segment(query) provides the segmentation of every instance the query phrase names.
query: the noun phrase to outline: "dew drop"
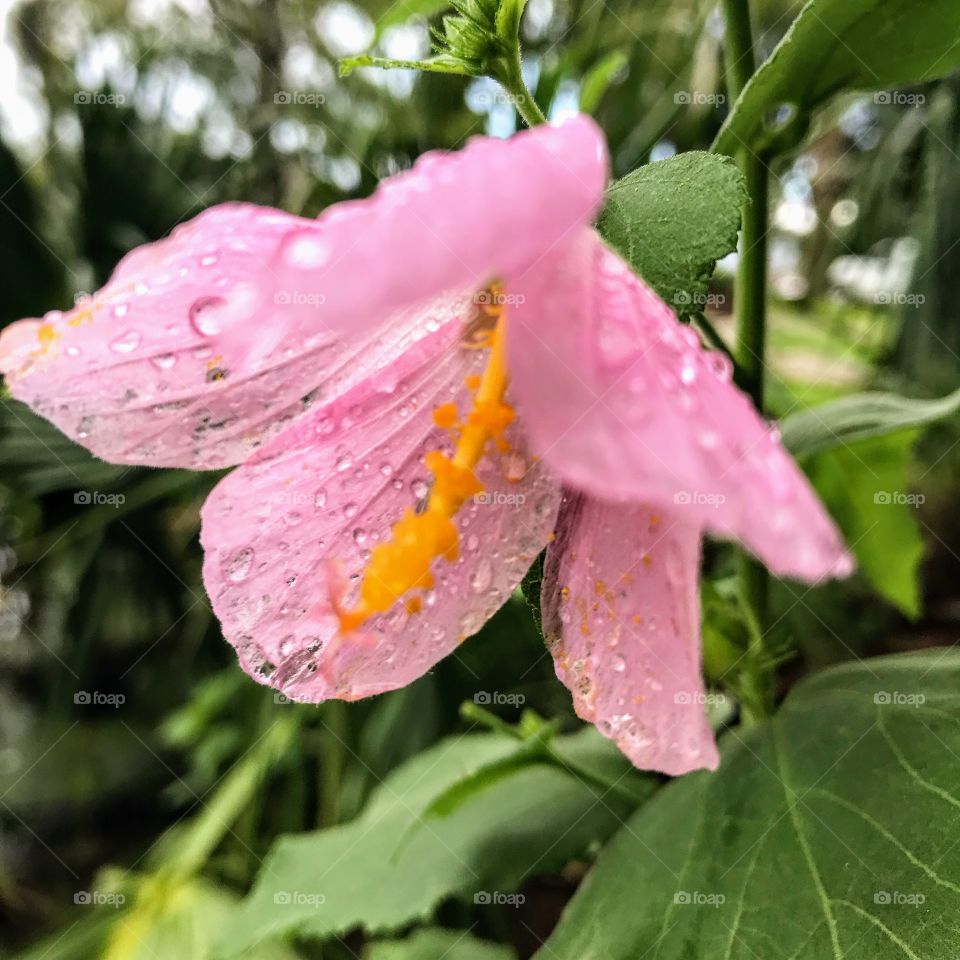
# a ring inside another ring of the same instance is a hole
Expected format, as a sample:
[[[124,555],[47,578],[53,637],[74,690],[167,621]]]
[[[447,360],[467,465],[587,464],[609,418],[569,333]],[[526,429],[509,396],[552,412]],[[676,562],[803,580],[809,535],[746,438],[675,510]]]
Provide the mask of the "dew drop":
[[[189,308],[189,320],[196,332],[205,337],[215,336],[220,333],[220,325],[218,316],[221,312],[225,302],[222,297],[214,296],[208,296],[197,299]]]
[[[139,332],[131,330],[117,338],[110,343],[110,349],[117,353],[126,354],[132,352],[140,343],[142,338]]]
[[[411,481],[410,489],[414,496],[419,500],[425,497],[429,490],[428,484],[422,478],[418,478]]]
[[[314,503],[317,508],[323,508],[327,502],[327,493],[325,488],[321,487],[316,490],[314,494]]]
[[[315,269],[326,263],[330,255],[329,245],[315,237],[303,234],[294,239],[289,245],[286,252],[286,257],[291,266],[307,269]]]
[[[169,369],[175,365],[177,359],[175,354],[171,353],[167,353],[153,357],[151,362],[159,369]]]
[[[483,559],[479,563],[476,569],[471,576],[470,581],[470,585],[472,590],[477,593],[484,593],[490,588],[493,578],[493,570],[492,565],[489,560]]]
[[[234,582],[239,582],[245,579],[248,575],[252,566],[254,555],[254,551],[252,547],[247,547],[242,549],[229,558],[225,567],[225,572],[228,579]]]

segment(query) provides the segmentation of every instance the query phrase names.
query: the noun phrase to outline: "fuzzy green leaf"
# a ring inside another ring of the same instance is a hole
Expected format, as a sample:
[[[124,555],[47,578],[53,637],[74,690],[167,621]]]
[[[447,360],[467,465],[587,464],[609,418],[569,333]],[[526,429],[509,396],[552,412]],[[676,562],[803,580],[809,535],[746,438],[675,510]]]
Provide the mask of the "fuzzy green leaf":
[[[707,297],[707,283],[718,260],[736,249],[742,207],[747,197],[742,175],[730,159],[702,152],[690,152],[638,168],[610,187],[598,227],[605,240],[616,249],[678,314],[687,316],[702,312]]]

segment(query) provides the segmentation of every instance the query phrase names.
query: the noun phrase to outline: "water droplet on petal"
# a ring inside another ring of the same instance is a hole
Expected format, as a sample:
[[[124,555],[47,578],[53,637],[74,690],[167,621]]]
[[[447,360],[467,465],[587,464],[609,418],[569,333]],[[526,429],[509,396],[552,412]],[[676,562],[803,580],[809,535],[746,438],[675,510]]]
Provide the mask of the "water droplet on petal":
[[[235,582],[239,582],[245,579],[248,575],[252,566],[254,555],[254,551],[252,547],[247,547],[237,552],[227,560],[225,567],[225,573],[228,579]]]
[[[286,250],[286,257],[289,263],[293,266],[306,269],[315,269],[326,263],[330,255],[330,249],[328,244],[316,237],[305,234],[301,234],[293,239]]]
[[[208,296],[197,299],[189,308],[189,316],[190,322],[196,332],[206,337],[214,336],[220,333],[220,327],[219,316],[225,303],[223,297],[213,296]]]
[[[482,559],[478,564],[470,579],[470,587],[477,593],[484,593],[490,588],[493,578],[493,570],[492,565],[488,559]]]
[[[141,334],[136,331],[132,330],[125,333],[111,342],[109,347],[113,352],[124,354],[132,352],[141,342]]]
[[[177,359],[175,354],[171,353],[167,353],[153,357],[151,362],[160,369],[168,369],[174,366]]]

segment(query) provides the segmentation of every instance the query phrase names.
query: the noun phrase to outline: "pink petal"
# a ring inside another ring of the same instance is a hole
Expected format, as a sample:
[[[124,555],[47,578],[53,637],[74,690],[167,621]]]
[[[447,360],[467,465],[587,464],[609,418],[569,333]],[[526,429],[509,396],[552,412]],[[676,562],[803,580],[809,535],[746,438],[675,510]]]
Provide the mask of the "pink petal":
[[[608,161],[603,134],[591,119],[581,115],[561,125],[538,127],[505,140],[477,137],[458,153],[429,152],[418,160],[412,170],[386,180],[370,199],[335,205],[323,213],[315,225],[288,239],[274,266],[280,289],[324,298],[319,318],[335,329],[355,331],[376,322],[385,311],[453,289],[477,288],[506,271],[526,268],[596,214],[608,179]],[[316,323],[316,314],[303,319],[306,328]]]
[[[204,581],[227,638],[237,649],[243,668],[260,682],[270,684],[296,700],[355,699],[400,687],[415,679],[481,627],[512,593],[552,531],[560,498],[558,488],[519,453],[482,460],[477,473],[496,503],[466,505],[458,516],[461,556],[458,562],[434,561],[436,586],[424,596],[422,612],[411,615],[400,601],[392,610],[367,622],[359,631],[340,636],[334,605],[352,608],[370,547],[388,538],[392,524],[426,495],[429,474],[421,463],[427,450],[452,447],[446,433],[432,426],[432,409],[451,401],[468,410],[464,377],[482,367],[486,352],[457,347],[443,329],[409,351],[394,367],[331,404],[316,408],[219,483],[203,508]]]
[[[506,290],[518,300],[511,314],[510,362],[519,411],[533,448],[567,484],[598,497],[649,503],[677,513],[720,536],[740,539],[776,573],[811,580],[849,573],[853,565],[832,522],[803,475],[745,396],[731,384],[729,361],[721,354],[704,350],[694,330],[680,324],[669,309],[592,230],[583,229],[552,256],[506,280]]]
[[[706,700],[701,678],[698,591],[700,528],[687,517],[674,512],[654,512],[645,506],[604,504],[585,495],[576,495],[565,501],[560,514],[557,539],[548,549],[542,593],[543,626],[559,678],[572,690],[576,712],[616,743],[637,767],[678,775],[700,768],[716,769],[719,760],[704,706]]]
[[[107,285],[66,313],[53,312],[42,321],[22,321],[4,330],[0,342],[0,366],[12,393],[106,461],[213,469],[241,462],[267,437],[316,401],[320,388],[326,397],[336,396],[396,355],[423,331],[409,314],[348,346],[318,322],[309,336],[263,337],[257,354],[250,352],[236,335],[237,329],[288,330],[292,307],[317,313],[316,300],[293,305],[266,265],[285,237],[310,221],[252,205],[228,204],[208,210],[161,241],[138,248],[122,260]]]
[[[481,286],[501,271],[527,265],[595,213],[607,178],[607,161],[602,135],[590,119],[582,117],[555,128],[542,128],[502,142],[479,138],[458,153],[426,155],[409,173],[389,179],[370,200],[335,205],[316,222],[249,205],[229,204],[207,211],[163,241],[136,249],[121,262],[107,286],[74,310],[7,328],[0,343],[0,367],[13,393],[99,456],[117,462],[212,469],[238,463],[284,423],[301,413],[321,385],[331,398],[396,356],[398,339],[410,342],[429,331],[417,326],[384,331],[382,317],[451,289]],[[338,341],[345,330],[365,334],[347,347]]]

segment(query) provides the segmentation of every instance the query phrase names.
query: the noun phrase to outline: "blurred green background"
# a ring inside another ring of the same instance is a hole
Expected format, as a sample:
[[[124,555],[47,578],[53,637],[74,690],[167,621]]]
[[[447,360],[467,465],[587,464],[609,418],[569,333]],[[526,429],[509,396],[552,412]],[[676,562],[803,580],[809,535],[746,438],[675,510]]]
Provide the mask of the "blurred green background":
[[[478,701],[511,725],[520,720],[519,702],[570,731],[579,729],[528,608],[519,595],[475,638],[410,689],[354,705],[293,706],[247,679],[222,640],[201,585],[197,510],[217,477],[114,467],[96,462],[21,405],[5,399],[0,419],[0,952],[34,957],[207,957],[279,835],[331,827],[354,818],[389,772],[445,738],[488,728],[493,721],[460,713],[460,704]],[[362,196],[428,149],[460,146],[473,133],[508,135],[518,122],[491,82],[364,70],[338,80],[336,58],[372,48],[398,58],[424,55],[443,4],[433,0],[308,3],[283,0],[34,0],[7,6],[0,50],[0,325],[66,305],[102,284],[121,255],[217,202],[245,198],[310,216],[340,199]],[[917,397],[938,396],[960,383],[960,164],[960,80],[948,79],[920,86],[896,103],[850,94],[831,104],[801,148],[775,169],[771,258],[771,408],[780,415],[866,387],[884,387]],[[960,465],[960,431],[949,423],[804,464],[856,546],[862,572],[854,581],[810,591],[778,584],[775,608],[783,690],[812,669],[849,657],[955,642],[960,614],[960,522],[952,509]],[[528,86],[552,117],[581,108],[594,113],[608,134],[616,175],[677,152],[708,147],[724,117],[721,20],[712,4],[686,0],[529,0],[523,28]],[[430,905],[434,924],[473,932],[465,939],[426,939],[402,953],[373,945],[378,924],[345,916],[320,936],[289,936],[286,946],[254,948],[253,957],[528,957],[550,930],[599,845],[653,780],[636,778],[633,795],[612,796],[610,816],[593,808],[569,849],[530,854],[515,878],[526,898],[520,909],[458,899],[443,887]],[[706,598],[708,659],[723,660],[726,557],[717,550]],[[773,49],[800,3],[760,3],[762,51]],[[724,262],[714,281],[709,312],[722,334],[730,330],[731,264]],[[880,509],[877,491],[914,493],[913,503]],[[79,490],[99,490],[120,503],[77,503]],[[617,762],[592,743],[593,761]],[[528,789],[549,791],[560,789],[547,778]],[[502,946],[471,946],[474,935]]]

